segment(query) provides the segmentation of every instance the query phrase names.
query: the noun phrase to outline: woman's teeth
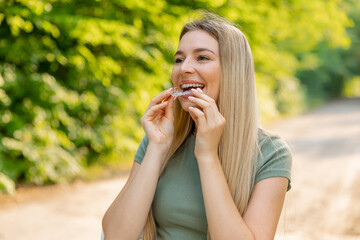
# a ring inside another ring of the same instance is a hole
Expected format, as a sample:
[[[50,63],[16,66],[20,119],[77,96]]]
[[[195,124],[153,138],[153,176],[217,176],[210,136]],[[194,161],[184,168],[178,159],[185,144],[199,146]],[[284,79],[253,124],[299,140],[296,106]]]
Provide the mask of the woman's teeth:
[[[205,86],[202,84],[184,84],[182,85],[181,86],[182,89],[191,88],[196,88],[200,87],[201,88]]]

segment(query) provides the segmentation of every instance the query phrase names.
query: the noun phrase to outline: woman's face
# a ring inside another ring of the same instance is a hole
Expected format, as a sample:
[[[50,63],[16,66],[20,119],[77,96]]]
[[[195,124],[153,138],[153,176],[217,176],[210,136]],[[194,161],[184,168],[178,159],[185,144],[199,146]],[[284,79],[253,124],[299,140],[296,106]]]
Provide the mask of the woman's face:
[[[219,93],[221,69],[219,48],[217,40],[213,38],[210,34],[203,30],[195,30],[186,33],[179,42],[178,50],[175,54],[175,63],[172,72],[171,78],[174,86],[184,91],[189,90],[192,88],[201,88],[204,93],[217,101]],[[189,106],[198,107],[193,103],[191,103],[187,98],[192,95],[191,93],[179,97],[180,104],[185,111],[188,111]]]

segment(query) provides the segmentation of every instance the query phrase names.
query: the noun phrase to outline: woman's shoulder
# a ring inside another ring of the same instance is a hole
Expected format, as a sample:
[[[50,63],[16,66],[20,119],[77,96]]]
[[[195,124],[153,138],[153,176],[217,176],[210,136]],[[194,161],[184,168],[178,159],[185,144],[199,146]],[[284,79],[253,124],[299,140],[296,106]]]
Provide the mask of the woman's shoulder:
[[[258,133],[258,144],[260,152],[262,152],[268,149],[270,150],[271,149],[285,149],[289,151],[290,151],[290,148],[288,144],[277,134],[268,130],[261,128],[259,128]]]
[[[255,183],[263,179],[270,177],[282,176],[288,178],[290,181],[291,177],[292,157],[291,150],[289,146],[279,135],[264,129],[259,129],[258,134],[258,141],[259,151],[257,159],[256,168],[256,176]]]

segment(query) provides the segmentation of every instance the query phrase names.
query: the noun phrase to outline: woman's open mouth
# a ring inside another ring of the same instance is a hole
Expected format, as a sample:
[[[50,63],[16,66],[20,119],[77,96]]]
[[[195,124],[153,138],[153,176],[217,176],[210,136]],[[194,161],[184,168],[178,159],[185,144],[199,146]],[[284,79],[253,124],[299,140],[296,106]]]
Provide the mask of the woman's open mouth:
[[[202,84],[195,84],[191,83],[189,84],[182,84],[181,83],[180,88],[175,88],[171,95],[176,97],[180,96],[184,98],[188,98],[189,96],[193,96],[191,90],[191,89],[195,88],[199,88],[202,89],[206,86]]]

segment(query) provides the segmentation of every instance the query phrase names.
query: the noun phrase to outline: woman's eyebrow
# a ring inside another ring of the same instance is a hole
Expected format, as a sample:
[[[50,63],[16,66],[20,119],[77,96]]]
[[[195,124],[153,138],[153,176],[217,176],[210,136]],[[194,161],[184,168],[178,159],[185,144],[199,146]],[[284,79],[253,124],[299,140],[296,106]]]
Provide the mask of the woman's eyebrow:
[[[215,55],[216,55],[215,52],[207,48],[198,48],[193,51],[196,52],[208,51],[214,54]],[[183,51],[179,50],[173,55],[175,56],[181,54],[179,55],[183,54]]]

